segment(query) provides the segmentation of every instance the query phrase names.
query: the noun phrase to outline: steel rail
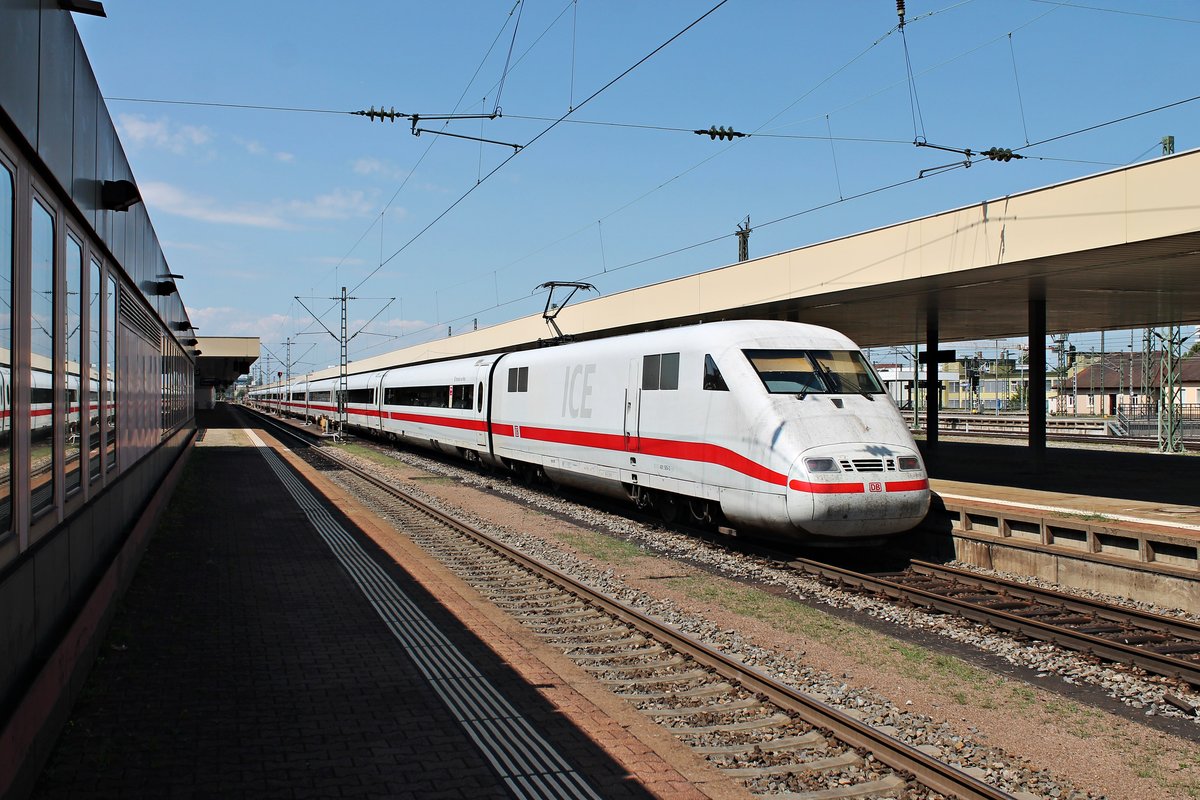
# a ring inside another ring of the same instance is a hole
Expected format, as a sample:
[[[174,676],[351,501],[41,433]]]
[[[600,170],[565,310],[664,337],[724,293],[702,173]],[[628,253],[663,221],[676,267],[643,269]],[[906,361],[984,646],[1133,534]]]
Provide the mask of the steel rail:
[[[1129,623],[1148,630],[1195,641],[1200,645],[1200,625],[1183,619],[1167,617],[1138,609],[1121,606],[1102,601],[1076,597],[1035,586],[997,577],[984,576],[969,571],[914,559],[911,566],[915,572],[933,577],[944,577],[987,590],[1002,589],[1005,594],[1014,597],[1061,607],[1071,611],[1093,614],[1099,618],[1118,623]]]
[[[669,626],[622,604],[619,600],[577,581],[553,567],[523,553],[426,504],[352,464],[326,448],[318,447],[317,452],[360,478],[484,546],[493,549],[571,594],[597,606],[606,612],[682,652],[726,678],[737,681],[752,691],[766,696],[782,708],[796,713],[813,726],[826,729],[845,744],[870,751],[876,759],[897,771],[913,775],[919,783],[937,792],[964,800],[1011,800],[1011,795],[874,728],[847,714],[728,656]],[[301,434],[288,430],[290,434],[299,438]]]
[[[1113,662],[1133,664],[1155,674],[1177,677],[1195,686],[1200,686],[1200,663],[1186,661],[1167,654],[1160,654],[1134,646],[1046,623],[922,589],[907,586],[889,579],[864,574],[805,559],[797,559],[788,563],[794,568],[838,582],[962,617],[1001,629],[1097,656]]]

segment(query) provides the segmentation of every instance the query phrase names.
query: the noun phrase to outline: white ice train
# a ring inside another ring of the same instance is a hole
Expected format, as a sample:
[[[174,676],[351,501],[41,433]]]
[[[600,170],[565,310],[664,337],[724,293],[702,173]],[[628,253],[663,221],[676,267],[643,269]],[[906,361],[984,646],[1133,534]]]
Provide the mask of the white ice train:
[[[627,498],[642,506],[655,506],[667,519],[684,516],[797,541],[857,540],[910,530],[924,518],[930,502],[929,482],[919,452],[903,418],[856,345],[837,331],[811,325],[771,321],[729,321],[397,368],[349,376],[346,400],[348,425],[527,475],[541,473],[554,482]],[[337,377],[251,391],[252,402],[301,416],[337,418]]]

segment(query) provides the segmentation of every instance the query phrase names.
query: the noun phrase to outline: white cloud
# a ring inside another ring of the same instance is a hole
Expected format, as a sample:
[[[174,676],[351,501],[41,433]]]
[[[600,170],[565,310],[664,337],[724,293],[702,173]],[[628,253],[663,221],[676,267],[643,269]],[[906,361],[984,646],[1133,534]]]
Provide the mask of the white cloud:
[[[225,306],[221,307],[188,308],[189,319],[198,328],[200,335],[223,336],[258,336],[265,342],[274,342],[286,338],[294,325],[294,321],[291,317],[281,314],[264,315],[248,310]]]
[[[291,227],[281,216],[278,209],[248,207],[244,203],[240,206],[230,206],[209,197],[191,194],[182,189],[163,182],[148,182],[140,185],[141,193],[148,209],[207,222],[276,229],[286,229]]]
[[[284,163],[291,163],[294,159],[294,154],[280,151],[270,152],[266,147],[256,140],[248,140],[235,137],[235,141],[244,148],[247,153],[258,156],[264,156],[268,155],[275,160]]]
[[[374,175],[397,180],[406,178],[410,172],[389,162],[377,158],[365,157],[353,161],[352,170],[357,174],[370,176]]]
[[[314,219],[343,219],[374,214],[374,205],[362,191],[337,189],[332,192],[304,201],[291,201],[288,205],[288,211],[298,216]]]
[[[122,114],[118,115],[117,122],[122,141],[137,146],[150,146],[166,150],[178,154],[182,154],[196,147],[209,143],[212,139],[212,133],[206,128],[188,125],[173,125],[164,118],[151,120],[139,115]]]
[[[261,204],[240,203],[229,204],[210,197],[191,193],[179,187],[163,182],[146,182],[139,187],[148,209],[206,222],[283,230],[297,227],[295,219],[337,220],[374,215],[374,204],[362,191],[338,189],[308,200],[277,201]]]

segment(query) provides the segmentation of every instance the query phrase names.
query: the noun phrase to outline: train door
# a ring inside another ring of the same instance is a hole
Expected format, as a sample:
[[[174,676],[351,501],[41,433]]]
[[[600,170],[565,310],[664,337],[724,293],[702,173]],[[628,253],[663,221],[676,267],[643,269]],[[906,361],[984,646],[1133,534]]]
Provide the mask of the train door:
[[[387,377],[391,370],[384,370],[378,374],[378,379],[375,385],[375,408],[379,425],[379,429],[380,433],[386,435],[395,431],[389,432],[389,418],[388,413],[384,408],[386,397],[386,389]],[[394,442],[394,435],[391,437]]]
[[[386,369],[385,371],[378,373],[371,383],[367,384],[372,388],[373,407],[371,411],[374,418],[376,430],[382,435],[384,432],[384,416],[382,412],[383,392],[383,380],[387,373]]]
[[[631,359],[629,370],[629,376],[625,393],[624,435],[625,449],[631,452],[638,452],[640,448],[640,411],[642,358]]]
[[[474,409],[475,418],[480,424],[477,429],[476,444],[479,450],[483,451],[488,449],[488,439],[487,420],[490,412],[487,406],[487,385],[491,369],[491,363],[481,362],[477,364]]]

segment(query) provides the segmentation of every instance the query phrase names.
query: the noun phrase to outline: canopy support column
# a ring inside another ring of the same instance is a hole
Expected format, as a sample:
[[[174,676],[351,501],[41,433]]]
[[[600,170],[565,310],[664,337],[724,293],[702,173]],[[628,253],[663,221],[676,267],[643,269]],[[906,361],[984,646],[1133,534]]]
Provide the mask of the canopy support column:
[[[926,368],[925,372],[926,396],[926,439],[927,449],[931,452],[937,448],[939,428],[938,414],[940,403],[940,385],[938,379],[939,366],[937,357],[939,342],[938,311],[936,307],[932,307],[927,310],[926,329]]]
[[[1046,372],[1046,301],[1044,297],[1031,296],[1028,308],[1028,377],[1026,394],[1028,401],[1029,435],[1028,443],[1031,463],[1036,471],[1044,471],[1046,460],[1046,439],[1047,435],[1045,378]]]

